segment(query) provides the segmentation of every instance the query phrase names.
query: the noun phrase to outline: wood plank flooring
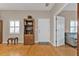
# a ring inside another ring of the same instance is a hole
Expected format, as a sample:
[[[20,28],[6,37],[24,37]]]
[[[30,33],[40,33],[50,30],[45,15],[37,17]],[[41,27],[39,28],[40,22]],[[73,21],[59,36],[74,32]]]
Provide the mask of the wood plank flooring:
[[[0,44],[0,56],[76,56],[77,54],[77,49],[67,46],[57,47],[57,48],[53,46],[50,44],[45,45],[44,43],[43,45],[41,44],[27,45],[20,44],[16,45],[8,45],[8,46],[5,44]]]

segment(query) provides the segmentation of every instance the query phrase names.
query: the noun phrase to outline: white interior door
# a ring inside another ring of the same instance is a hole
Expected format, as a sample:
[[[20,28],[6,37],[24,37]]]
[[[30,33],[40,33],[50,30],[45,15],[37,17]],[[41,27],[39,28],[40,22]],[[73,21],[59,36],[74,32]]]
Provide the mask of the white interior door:
[[[65,31],[64,27],[65,29],[65,21],[64,17],[58,16],[57,17],[57,24],[56,29],[57,27],[56,36],[56,45],[59,46],[66,44],[65,43],[65,36],[64,35]]]
[[[38,42],[48,42],[50,39],[50,19],[38,19]]]

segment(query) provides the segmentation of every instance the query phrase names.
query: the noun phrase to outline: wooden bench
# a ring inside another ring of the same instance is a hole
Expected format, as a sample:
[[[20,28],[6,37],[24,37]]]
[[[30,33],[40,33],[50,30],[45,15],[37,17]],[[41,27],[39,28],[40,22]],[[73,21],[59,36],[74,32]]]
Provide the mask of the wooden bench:
[[[7,45],[10,44],[10,40],[12,45],[13,44],[15,44],[13,45],[18,44],[18,37],[14,37],[16,38],[8,38],[7,43]]]

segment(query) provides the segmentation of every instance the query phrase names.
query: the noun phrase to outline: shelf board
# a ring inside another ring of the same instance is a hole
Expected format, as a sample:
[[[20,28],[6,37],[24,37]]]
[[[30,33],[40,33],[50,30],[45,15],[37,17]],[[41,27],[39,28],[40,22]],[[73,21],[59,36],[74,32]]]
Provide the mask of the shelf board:
[[[29,27],[33,27],[33,25],[23,25]]]
[[[33,31],[33,29],[27,30],[29,29],[24,29],[24,31]]]
[[[24,34],[24,36],[28,36],[29,35],[33,36],[33,34]]]
[[[25,20],[25,22],[33,22],[33,20]]]

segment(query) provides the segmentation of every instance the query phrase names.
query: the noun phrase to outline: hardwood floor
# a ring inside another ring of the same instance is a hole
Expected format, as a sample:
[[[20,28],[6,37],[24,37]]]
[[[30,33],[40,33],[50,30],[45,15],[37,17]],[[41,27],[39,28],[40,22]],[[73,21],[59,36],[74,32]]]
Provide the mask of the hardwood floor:
[[[0,56],[76,56],[77,54],[77,49],[67,46],[57,47],[57,48],[52,46],[51,44],[45,45],[44,43],[42,46],[42,44],[28,45],[19,44],[17,45],[8,45],[8,46],[5,44],[0,44]]]

